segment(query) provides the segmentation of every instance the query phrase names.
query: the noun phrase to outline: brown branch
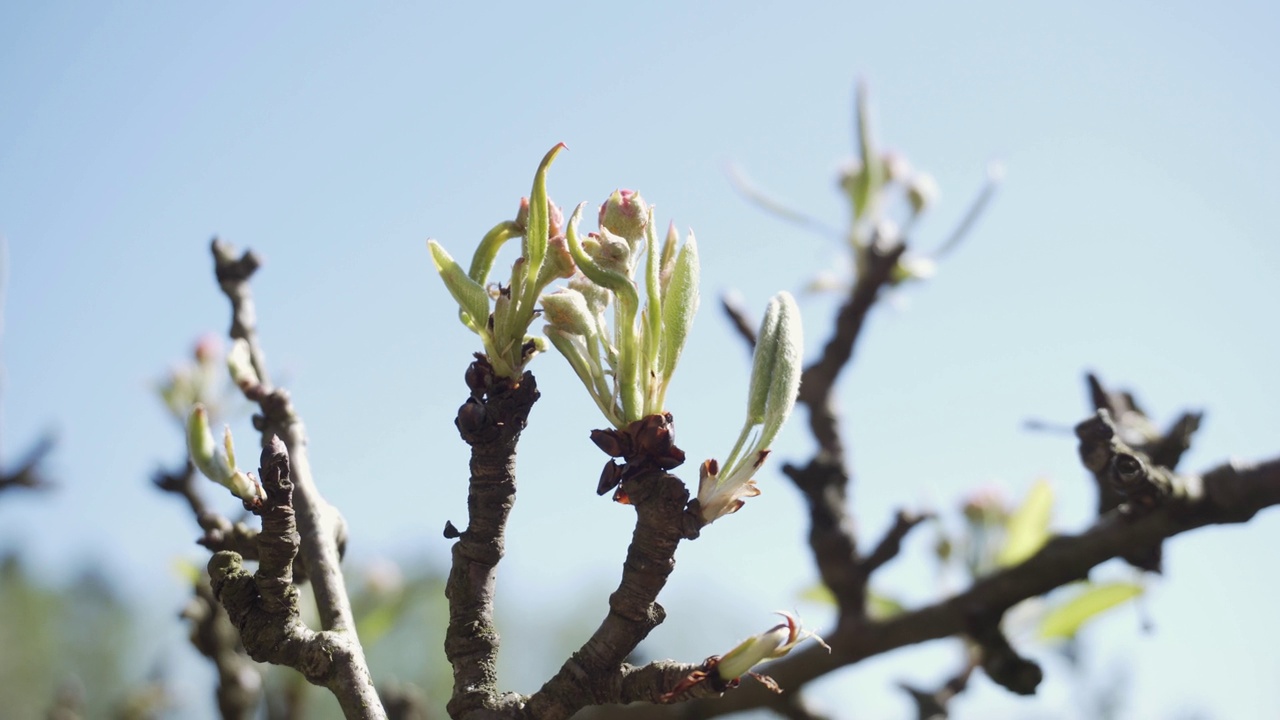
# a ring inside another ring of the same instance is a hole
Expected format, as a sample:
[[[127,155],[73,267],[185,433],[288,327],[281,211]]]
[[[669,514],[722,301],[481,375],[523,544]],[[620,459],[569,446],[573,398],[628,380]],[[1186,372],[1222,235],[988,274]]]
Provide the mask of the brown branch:
[[[294,514],[290,458],[284,443],[273,436],[263,450],[260,473],[266,497],[257,510],[264,524],[259,537],[259,568],[252,576],[243,568],[241,556],[227,551],[215,553],[209,563],[212,590],[240,634],[244,648],[254,660],[292,667],[312,683],[328,688],[338,700],[346,717],[385,720],[386,716],[371,683],[355,633],[329,630],[318,633],[307,628],[299,615],[297,587],[292,584],[291,568],[301,542]]]
[[[809,544],[822,582],[833,594],[842,612],[860,616],[865,612],[865,577],[858,566],[859,559],[854,530],[854,521],[847,508],[848,473],[842,459],[819,453],[804,468],[785,463],[783,471],[801,491],[806,499],[810,518]]]
[[[1208,525],[1248,522],[1258,511],[1280,503],[1280,457],[1254,466],[1223,465],[1202,476],[1184,476],[1185,493],[1133,520],[1113,513],[1098,519],[1093,527],[1080,534],[1056,536],[1029,560],[981,579],[961,594],[882,621],[846,620],[825,637],[833,649],[831,653],[812,645],[760,669],[788,691],[798,691],[803,685],[837,669],[898,648],[971,632],[973,617],[1003,612],[1017,603],[1086,577],[1092,568],[1135,547],[1147,546],[1178,534]],[[611,709],[610,718],[706,718],[770,705],[777,697],[760,685],[745,685],[719,699],[694,700],[689,707],[639,706]]]
[[[642,701],[656,702],[698,665],[657,664],[629,673],[624,670],[624,661],[637,645],[665,619],[665,610],[655,601],[675,565],[674,555],[680,540],[696,538],[702,524],[696,512],[688,509],[689,494],[683,482],[675,476],[660,472],[650,472],[624,480],[619,491],[636,508],[637,520],[619,586],[609,599],[610,611],[598,629],[544,686],[527,700],[526,717],[547,720],[565,719],[589,704]]]
[[[515,464],[518,440],[539,393],[533,375],[526,372],[519,383],[494,378],[491,368],[482,356],[478,356],[465,373],[473,394],[459,409],[455,423],[462,437],[471,447],[468,505],[469,523],[466,531],[445,532],[458,538],[452,550],[452,565],[445,591],[451,609],[444,649],[454,671],[454,692],[446,707],[452,717],[458,718],[510,704],[498,695],[496,679],[499,636],[492,620],[497,565],[504,553],[506,520],[515,500],[516,487]]]
[[[377,695],[358,639],[340,564],[346,526],[336,509],[327,503],[316,487],[310,467],[305,429],[285,389],[271,388],[256,330],[256,316],[249,281],[261,262],[250,250],[237,257],[234,248],[216,238],[212,242],[216,278],[232,306],[231,338],[246,341],[260,384],[241,388],[248,399],[258,402],[262,414],[254,417],[255,427],[262,433],[265,448],[274,436],[280,438],[287,450],[293,487],[292,505],[300,538],[300,557],[312,586],[324,633],[319,634],[335,669],[320,674],[313,668],[312,676],[331,679],[326,685],[337,697],[347,717],[385,718],[385,712]],[[221,551],[211,561],[211,576],[215,562],[225,578],[239,578],[239,556]],[[300,631],[313,632],[298,623],[298,629],[291,626],[273,629],[281,642],[295,638]]]
[[[737,299],[728,295],[722,295],[721,300],[721,305],[732,326],[750,349],[754,349],[757,340],[756,336],[755,325],[750,319],[746,310]]]
[[[832,395],[835,383],[841,371],[849,364],[868,314],[879,296],[880,291],[891,279],[893,270],[906,249],[906,244],[900,243],[882,250],[877,243],[871,242],[863,254],[858,279],[837,315],[834,332],[825,345],[819,358],[804,370],[798,401],[809,408],[811,430],[822,452],[837,456],[843,456]]]

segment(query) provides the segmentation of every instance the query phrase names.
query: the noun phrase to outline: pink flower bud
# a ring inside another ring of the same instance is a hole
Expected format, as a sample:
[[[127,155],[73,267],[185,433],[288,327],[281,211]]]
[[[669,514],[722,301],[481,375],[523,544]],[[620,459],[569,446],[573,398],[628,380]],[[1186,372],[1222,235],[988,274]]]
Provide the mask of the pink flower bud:
[[[599,214],[599,225],[615,234],[624,238],[633,245],[643,239],[647,228],[649,216],[649,206],[636,191],[619,189],[614,191],[601,207]]]

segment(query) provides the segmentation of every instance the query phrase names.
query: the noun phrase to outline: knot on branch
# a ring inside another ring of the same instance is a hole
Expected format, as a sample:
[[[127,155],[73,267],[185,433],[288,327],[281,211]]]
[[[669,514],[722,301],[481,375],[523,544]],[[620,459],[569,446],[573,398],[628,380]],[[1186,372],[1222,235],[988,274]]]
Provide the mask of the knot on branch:
[[[272,435],[261,455],[259,470],[266,498],[258,512],[262,519],[262,529],[258,536],[259,566],[255,579],[266,610],[272,613],[296,613],[297,594],[293,584],[293,564],[299,551],[300,543],[292,500],[293,484],[290,478],[289,454],[284,444],[277,436]]]
[[[593,443],[612,458],[622,459],[623,463],[617,463],[613,460],[606,461],[597,486],[597,494],[602,495],[617,488],[613,500],[626,504],[633,501],[629,499],[629,487],[638,484],[629,482],[647,474],[664,473],[682,464],[686,458],[685,452],[676,446],[674,440],[674,420],[670,413],[650,415],[635,421],[622,430],[610,429],[592,431],[590,436]]]
[[[513,439],[525,428],[530,410],[540,396],[534,376],[526,371],[518,381],[496,376],[486,357],[476,352],[475,359],[467,368],[464,379],[472,395],[459,407],[455,424],[463,440],[473,447]]]
[[[1094,416],[1077,425],[1076,432],[1079,442],[1079,452],[1082,462],[1099,480],[1102,488],[1111,490],[1119,499],[1113,506],[1126,516],[1134,517],[1148,513],[1174,494],[1174,479],[1170,471],[1153,463],[1145,453],[1128,445],[1119,438],[1119,433],[1109,411],[1104,408],[1096,411]]]
[[[1043,672],[1038,664],[1019,655],[1011,645],[999,626],[1002,615],[976,619],[971,624],[971,636],[978,649],[981,667],[994,682],[1019,695],[1030,695],[1035,693],[1037,687],[1043,678]]]

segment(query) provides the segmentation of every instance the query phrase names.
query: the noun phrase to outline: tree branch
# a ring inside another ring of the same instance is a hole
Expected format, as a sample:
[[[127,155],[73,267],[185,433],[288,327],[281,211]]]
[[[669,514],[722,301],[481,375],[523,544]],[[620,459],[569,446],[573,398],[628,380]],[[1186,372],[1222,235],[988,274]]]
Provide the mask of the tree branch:
[[[493,604],[496,581],[496,566],[504,554],[506,521],[516,498],[516,447],[533,405],[540,396],[533,374],[526,372],[518,383],[494,378],[490,365],[479,355],[465,373],[473,394],[459,409],[455,423],[461,435],[471,448],[467,530],[459,533],[448,524],[445,535],[459,538],[452,550],[453,561],[445,591],[451,609],[444,647],[454,672],[454,689],[447,710],[455,718],[510,705],[510,699],[500,699],[497,690],[497,659],[500,637],[493,623]]]
[[[1082,534],[1057,536],[1027,561],[981,579],[963,593],[922,608],[879,621],[846,619],[826,638],[834,651],[829,654],[815,645],[794,652],[787,657],[760,668],[787,691],[797,692],[803,685],[834,670],[901,647],[971,632],[974,617],[1003,612],[1017,603],[1086,577],[1092,568],[1135,547],[1147,546],[1178,534],[1208,525],[1248,522],[1258,511],[1280,503],[1280,457],[1257,465],[1223,465],[1201,476],[1182,476],[1184,492],[1138,518],[1126,518],[1117,513],[1108,513]],[[707,718],[771,705],[777,696],[758,684],[746,684],[718,699],[695,700],[688,707],[638,706],[611,709],[610,718]]]
[[[618,588],[609,598],[610,611],[594,634],[566,661],[558,673],[527,701],[526,717],[547,720],[566,718],[588,705],[614,702],[657,701],[698,666],[662,663],[627,672],[623,664],[628,655],[665,617],[665,610],[655,601],[675,565],[674,554],[681,539],[696,539],[702,525],[697,513],[688,509],[689,493],[681,479],[662,472],[647,472],[622,481],[621,492],[636,509],[637,521]]]
[[[249,655],[257,661],[289,666],[299,671],[310,682],[327,688],[336,696],[346,718],[385,720],[386,716],[365,666],[362,650],[353,632],[329,630],[318,633],[307,628],[299,616],[297,587],[293,586],[291,568],[300,544],[292,503],[294,486],[290,479],[290,458],[284,443],[273,436],[263,451],[260,473],[266,497],[258,510],[264,525],[259,537],[259,568],[252,576],[243,568],[241,556],[228,551],[216,552],[208,562],[213,593],[226,610]]]
[[[375,690],[358,639],[340,564],[346,526],[337,511],[324,500],[314,482],[307,451],[305,429],[285,390],[271,388],[256,330],[256,316],[249,281],[261,262],[250,250],[237,258],[233,247],[215,238],[211,247],[215,263],[215,274],[222,290],[232,304],[231,338],[245,341],[260,384],[241,388],[247,398],[258,403],[262,413],[254,418],[255,428],[263,433],[264,448],[270,444],[272,436],[281,438],[289,456],[292,503],[300,536],[300,557],[312,584],[323,630],[322,636],[331,653],[329,657],[336,667],[334,685],[325,685],[335,692],[347,717],[386,718]],[[217,561],[224,576],[237,577],[239,556],[219,552],[210,563]],[[276,629],[277,633],[293,632],[283,627]],[[237,562],[231,563],[227,555],[233,555]],[[259,535],[260,552],[265,548]]]

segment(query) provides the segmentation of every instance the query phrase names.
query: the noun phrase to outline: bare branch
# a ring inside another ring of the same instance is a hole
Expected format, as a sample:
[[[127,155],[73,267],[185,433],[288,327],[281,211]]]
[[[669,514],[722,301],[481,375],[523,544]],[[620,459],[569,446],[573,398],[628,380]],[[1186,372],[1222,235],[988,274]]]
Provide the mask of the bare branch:
[[[568,717],[590,704],[643,700],[655,702],[698,666],[662,665],[658,672],[664,684],[654,682],[652,669],[617,685],[613,679],[626,675],[621,672],[625,659],[646,636],[665,619],[665,610],[655,600],[675,566],[674,554],[681,539],[697,537],[701,524],[696,513],[688,510],[689,494],[680,478],[664,473],[647,473],[624,480],[620,488],[623,496],[636,508],[637,520],[618,589],[609,597],[610,610],[599,628],[565,663],[557,674],[529,699],[526,709],[528,717],[549,720]],[[616,687],[617,696],[607,692]]]
[[[241,388],[249,399],[258,403],[262,413],[254,418],[255,427],[262,433],[265,448],[274,436],[282,440],[290,460],[289,476],[293,486],[292,504],[300,537],[300,556],[313,588],[324,634],[320,634],[330,662],[336,667],[331,671],[311,668],[309,678],[320,677],[337,697],[347,717],[386,718],[369,674],[362,649],[355,635],[355,626],[341,568],[341,549],[345,536],[345,524],[337,511],[324,500],[314,482],[307,451],[305,429],[285,389],[271,388],[256,330],[256,316],[249,281],[261,262],[250,250],[237,258],[233,247],[215,238],[212,243],[216,278],[232,305],[231,338],[246,341],[260,385]],[[240,556],[220,551],[211,561],[210,571],[218,588],[218,573],[243,585],[248,577],[239,567]],[[309,638],[309,630],[299,624],[274,629],[280,642]]]
[[[539,397],[533,374],[526,372],[518,383],[495,379],[487,361],[479,355],[466,372],[473,394],[459,409],[455,423],[463,439],[471,446],[470,475],[468,498],[469,525],[465,531],[445,532],[458,538],[452,550],[453,561],[445,592],[451,607],[444,649],[454,672],[454,693],[447,706],[450,715],[461,718],[478,711],[491,710],[510,703],[499,698],[496,677],[499,636],[492,619],[497,565],[504,553],[506,521],[515,501],[516,487],[515,465],[517,445],[530,411]]]
[[[745,309],[738,298],[730,294],[726,294],[721,297],[721,304],[732,325],[750,349],[754,349],[756,342],[756,333],[754,328],[758,324],[751,321]]]

